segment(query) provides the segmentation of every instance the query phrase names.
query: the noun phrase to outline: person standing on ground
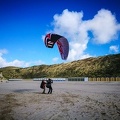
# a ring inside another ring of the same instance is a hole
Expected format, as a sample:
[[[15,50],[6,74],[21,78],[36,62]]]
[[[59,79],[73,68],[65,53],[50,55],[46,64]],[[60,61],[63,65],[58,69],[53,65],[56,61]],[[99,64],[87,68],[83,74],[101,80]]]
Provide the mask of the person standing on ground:
[[[42,87],[43,91],[42,93],[45,94],[45,91],[46,83],[43,79],[40,86],[41,89]]]
[[[48,94],[52,94],[52,89],[53,91],[52,86],[51,84],[54,83],[52,82],[54,81],[49,78],[47,81],[46,87],[49,88]]]

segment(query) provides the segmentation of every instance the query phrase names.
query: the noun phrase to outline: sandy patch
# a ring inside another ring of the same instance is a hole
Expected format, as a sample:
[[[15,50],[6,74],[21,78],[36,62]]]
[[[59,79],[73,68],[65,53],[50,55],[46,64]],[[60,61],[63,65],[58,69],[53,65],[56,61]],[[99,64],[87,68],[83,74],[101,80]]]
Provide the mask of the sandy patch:
[[[39,87],[39,82],[35,82],[31,81],[31,82],[22,81],[20,82],[12,82],[1,84],[0,85],[0,119],[4,119],[7,120],[9,117],[9,120],[91,120],[119,120],[120,118],[120,83],[118,82],[55,82],[53,85],[53,94],[40,94],[43,92],[42,91]],[[48,89],[46,89],[46,93],[47,93]]]

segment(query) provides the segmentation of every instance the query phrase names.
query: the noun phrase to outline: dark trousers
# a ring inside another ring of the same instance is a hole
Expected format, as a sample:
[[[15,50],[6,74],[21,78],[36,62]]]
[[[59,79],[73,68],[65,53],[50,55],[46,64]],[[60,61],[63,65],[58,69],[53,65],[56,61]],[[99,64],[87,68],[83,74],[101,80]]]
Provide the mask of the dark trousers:
[[[48,94],[52,94],[52,90],[53,90],[51,85],[49,88]]]

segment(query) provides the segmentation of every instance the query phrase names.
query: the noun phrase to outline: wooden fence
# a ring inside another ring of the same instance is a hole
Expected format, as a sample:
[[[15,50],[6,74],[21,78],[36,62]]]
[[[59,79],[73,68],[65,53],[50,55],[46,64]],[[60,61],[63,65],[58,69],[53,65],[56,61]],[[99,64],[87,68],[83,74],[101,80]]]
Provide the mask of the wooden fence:
[[[98,77],[96,78],[88,78],[88,81],[120,81],[120,77]]]

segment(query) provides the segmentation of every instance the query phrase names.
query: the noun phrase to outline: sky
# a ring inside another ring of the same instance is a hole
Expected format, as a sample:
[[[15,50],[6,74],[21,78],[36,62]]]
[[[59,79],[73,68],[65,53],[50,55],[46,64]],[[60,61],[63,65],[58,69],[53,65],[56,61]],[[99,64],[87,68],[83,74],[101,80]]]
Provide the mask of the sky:
[[[95,57],[107,55],[112,54],[119,54],[120,52],[120,1],[118,0],[58,0],[0,0],[0,68],[8,66],[25,67],[44,64],[48,65],[65,63],[90,57]],[[63,36],[68,39],[69,45],[69,54],[67,60],[62,60],[57,46],[55,43],[54,48],[47,48],[44,43],[44,38],[47,33],[53,33],[58,34]]]

